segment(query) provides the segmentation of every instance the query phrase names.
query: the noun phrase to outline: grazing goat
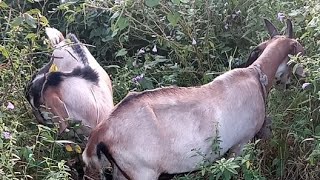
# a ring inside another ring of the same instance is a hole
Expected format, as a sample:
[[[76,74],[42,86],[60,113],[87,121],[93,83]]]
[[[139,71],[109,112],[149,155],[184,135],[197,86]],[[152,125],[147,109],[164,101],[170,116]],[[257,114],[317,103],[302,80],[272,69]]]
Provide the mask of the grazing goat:
[[[33,76],[31,81],[28,85],[26,91],[26,97],[32,107],[35,116],[39,123],[46,124],[46,119],[41,112],[43,104],[54,116],[53,121],[59,124],[59,132],[62,133],[68,126],[67,120],[81,121],[83,126],[81,129],[83,134],[88,136],[91,130],[101,121],[106,119],[110,113],[113,107],[112,88],[111,81],[108,75],[95,59],[84,45],[80,43],[74,34],[68,34],[65,39],[61,32],[53,28],[46,28],[46,33],[50,41],[54,48],[50,62],[42,68]]]
[[[288,56],[290,54],[294,55],[304,52],[302,45],[292,38],[292,24],[288,19],[287,24],[287,36],[279,36],[274,26],[266,21],[267,28],[272,38],[264,43],[263,52],[254,52],[259,56],[248,68],[237,68],[220,75],[210,83],[197,87],[175,87],[163,88],[130,94],[115,107],[108,119],[99,124],[92,132],[83,155],[84,162],[89,166],[101,167],[102,154],[106,156],[114,165],[113,179],[154,180],[164,173],[173,174],[193,171],[198,169],[198,165],[205,159],[212,162],[223,155],[229,150],[237,155],[241,153],[242,147],[258,133],[264,124],[266,113],[265,101],[274,79],[280,79],[284,84],[286,80]],[[220,149],[217,152],[212,148],[213,144],[218,139]]]

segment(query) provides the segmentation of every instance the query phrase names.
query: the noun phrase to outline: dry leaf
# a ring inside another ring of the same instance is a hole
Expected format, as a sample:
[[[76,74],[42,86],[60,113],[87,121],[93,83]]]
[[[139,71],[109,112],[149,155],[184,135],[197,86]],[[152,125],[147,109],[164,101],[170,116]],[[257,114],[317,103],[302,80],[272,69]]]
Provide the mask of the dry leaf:
[[[79,154],[83,153],[82,152],[81,147],[79,145],[75,145],[74,149],[75,147],[75,152]]]
[[[49,72],[57,72],[58,70],[58,68],[56,64],[52,64],[49,70]]]
[[[72,149],[71,145],[68,144],[66,145],[65,146],[66,151],[71,152],[73,151],[73,147]]]

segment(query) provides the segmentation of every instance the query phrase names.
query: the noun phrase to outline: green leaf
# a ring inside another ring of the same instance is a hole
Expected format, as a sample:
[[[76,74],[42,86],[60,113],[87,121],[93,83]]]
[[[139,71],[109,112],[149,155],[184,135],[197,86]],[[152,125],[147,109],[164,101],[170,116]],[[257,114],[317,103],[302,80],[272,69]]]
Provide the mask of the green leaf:
[[[129,24],[127,18],[123,17],[119,17],[119,19],[117,21],[117,25],[120,31],[126,28],[126,26],[127,28]]]
[[[10,7],[5,3],[6,2],[0,1],[0,8],[4,8],[3,9]]]
[[[26,12],[29,14],[34,15],[41,15],[41,11],[38,9],[32,9]]]
[[[174,3],[176,5],[180,5],[180,0],[171,0],[173,4]]]
[[[115,19],[121,14],[117,11],[114,13],[113,14],[110,18],[111,19]]]
[[[238,174],[236,170],[230,167],[229,167],[226,169],[230,172],[234,174]]]
[[[207,171],[203,168],[201,171],[201,175],[204,176],[206,172]]]
[[[303,65],[299,63],[298,63],[294,65],[293,69],[293,73],[303,77],[305,76]]]
[[[189,3],[191,1],[189,0],[179,0],[183,3]]]
[[[159,4],[160,2],[160,0],[145,0],[145,4],[150,7],[153,7]]]
[[[14,18],[14,19],[11,23],[12,26],[18,26],[22,24],[23,20],[23,18],[21,17],[18,17]]]
[[[116,53],[116,57],[123,56],[127,54],[127,50],[123,48]]]
[[[139,83],[143,89],[154,89],[154,87],[151,79],[150,79],[146,77],[143,79],[142,79]]]
[[[19,153],[19,156],[21,156],[25,159],[29,161],[28,162],[32,159],[33,153],[31,148],[27,146],[28,147],[22,147]]]
[[[112,34],[111,37],[115,37],[117,34],[119,30],[119,28],[115,29],[114,29]]]
[[[34,33],[30,33],[24,38],[27,39],[36,39],[37,35]]]
[[[178,22],[180,19],[180,14],[176,12],[172,13],[169,13],[167,16],[168,21],[170,22],[172,26],[176,26]]]
[[[24,18],[26,23],[33,28],[36,28],[37,26],[35,18],[34,18],[29,14],[28,13],[24,13]]]
[[[43,26],[48,26],[49,22],[45,16],[41,16],[40,19],[40,24]]]
[[[9,58],[9,54],[6,48],[5,47],[0,45],[0,52],[5,58]]]

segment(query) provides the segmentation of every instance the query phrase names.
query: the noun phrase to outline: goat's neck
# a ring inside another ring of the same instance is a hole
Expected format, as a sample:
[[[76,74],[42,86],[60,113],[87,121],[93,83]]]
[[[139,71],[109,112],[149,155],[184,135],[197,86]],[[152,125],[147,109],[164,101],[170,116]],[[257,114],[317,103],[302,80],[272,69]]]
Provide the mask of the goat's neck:
[[[286,60],[288,55],[291,51],[292,45],[291,47],[290,40],[288,39],[278,39],[273,42],[267,46],[267,47],[261,55],[252,65],[260,65],[262,72],[266,74],[268,78],[267,91],[268,92],[272,86],[272,83],[275,77],[276,72],[279,66]]]

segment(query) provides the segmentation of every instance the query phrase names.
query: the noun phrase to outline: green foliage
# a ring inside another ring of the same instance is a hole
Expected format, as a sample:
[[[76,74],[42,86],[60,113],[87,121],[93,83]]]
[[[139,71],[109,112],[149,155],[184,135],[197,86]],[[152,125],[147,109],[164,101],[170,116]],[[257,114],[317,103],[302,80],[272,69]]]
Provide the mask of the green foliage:
[[[244,147],[242,156],[234,158],[232,157],[227,159],[224,157],[218,160],[212,164],[209,162],[204,161],[200,166],[201,171],[197,173],[174,178],[180,180],[202,179],[219,180],[217,179],[229,180],[233,178],[249,180],[255,179],[260,180],[265,180],[266,178],[262,176],[260,171],[257,166],[259,162],[257,158],[264,152],[256,149],[256,145],[260,142],[258,140],[254,143],[249,143]]]
[[[292,57],[292,61],[302,64],[307,71],[307,77],[300,79],[293,77],[292,87],[284,91],[272,90],[268,103],[268,113],[273,119],[273,137],[270,141],[250,144],[246,147],[242,156],[231,159],[223,158],[212,164],[204,162],[199,173],[175,177],[181,179],[318,179],[320,151],[319,141],[320,131],[320,70],[320,58],[319,47],[320,26],[319,3],[315,0],[278,1],[274,0],[145,0],[128,0],[121,3],[101,0],[73,0],[62,4],[57,0],[24,0],[18,1],[0,0],[0,137],[0,176],[5,179],[68,179],[71,172],[65,161],[71,156],[65,152],[63,145],[71,142],[61,141],[62,137],[57,137],[57,129],[37,125],[24,98],[23,92],[25,84],[36,70],[49,60],[46,54],[50,54],[44,34],[44,27],[55,27],[62,31],[75,33],[82,41],[93,46],[88,46],[93,55],[111,76],[113,83],[115,102],[119,102],[129,91],[140,91],[169,85],[192,86],[206,83],[233,66],[245,61],[251,48],[267,38],[263,25],[262,17],[270,19],[280,28],[285,24],[277,19],[278,12],[293,20],[295,34],[306,48],[307,56],[303,58]],[[212,149],[219,150],[219,139],[217,138]],[[303,88],[306,83],[310,83],[307,88]],[[8,106],[9,102],[15,107]]]

